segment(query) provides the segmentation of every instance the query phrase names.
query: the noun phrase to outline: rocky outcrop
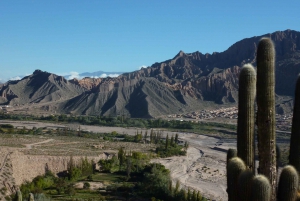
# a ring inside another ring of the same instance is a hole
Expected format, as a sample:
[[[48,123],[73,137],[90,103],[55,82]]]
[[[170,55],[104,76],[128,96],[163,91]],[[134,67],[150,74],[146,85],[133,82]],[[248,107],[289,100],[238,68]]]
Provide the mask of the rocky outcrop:
[[[84,78],[80,80],[79,80],[75,78],[71,80],[70,81],[70,82],[80,86],[88,90],[91,90],[95,88],[101,84],[103,80],[104,79],[98,78],[91,78],[85,77],[87,78]]]

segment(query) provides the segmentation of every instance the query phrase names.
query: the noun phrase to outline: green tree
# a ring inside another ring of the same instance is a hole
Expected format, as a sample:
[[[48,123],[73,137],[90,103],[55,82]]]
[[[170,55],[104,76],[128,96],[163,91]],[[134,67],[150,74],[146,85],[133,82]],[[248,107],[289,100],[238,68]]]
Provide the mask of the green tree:
[[[73,173],[75,167],[75,163],[72,155],[71,154],[68,165],[68,170],[67,168],[69,176],[69,180],[71,180],[71,176]]]
[[[118,152],[119,166],[119,170],[121,170],[121,168],[124,164],[125,160],[125,152],[123,148],[124,147],[120,147]]]
[[[189,146],[188,142],[186,141],[185,140],[184,148],[187,150]]]
[[[146,129],[144,136],[144,142],[146,143],[148,135],[148,133]]]
[[[197,195],[195,190],[193,190],[192,196],[191,200],[193,201],[197,201]]]
[[[191,191],[189,187],[188,189],[187,196],[187,200],[190,201],[192,197]]]
[[[174,136],[171,137],[170,145],[173,146],[174,146]]]
[[[85,158],[81,158],[80,167],[81,171],[83,176],[87,176],[93,174],[93,165],[91,161],[90,162],[86,156]]]
[[[150,172],[145,172],[144,175],[143,190],[144,188],[144,195],[148,196],[155,195],[155,197],[160,199],[167,200],[167,199],[169,195],[169,182],[171,181],[170,176],[170,171],[160,164],[155,163],[150,165],[145,169],[150,168]]]
[[[85,189],[89,189],[90,187],[90,183],[88,182],[84,182],[83,187]]]
[[[131,157],[127,157],[126,169],[127,177],[127,181],[130,177],[130,175],[132,168],[132,164]]]
[[[177,196],[179,192],[180,188],[179,190],[180,186],[179,180],[177,180],[176,183],[174,191],[174,196]]]
[[[178,134],[176,132],[175,137],[175,142],[177,145],[178,141]]]
[[[169,144],[169,137],[167,133],[167,135],[165,144],[165,148],[167,151]]]
[[[201,201],[202,200],[202,196],[198,190],[197,195],[197,201]]]

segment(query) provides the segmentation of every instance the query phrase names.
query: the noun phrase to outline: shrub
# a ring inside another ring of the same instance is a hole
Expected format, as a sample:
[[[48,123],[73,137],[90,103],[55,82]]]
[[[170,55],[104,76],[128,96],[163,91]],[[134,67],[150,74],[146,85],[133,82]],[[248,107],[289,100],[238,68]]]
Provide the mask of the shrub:
[[[89,182],[85,182],[83,185],[84,190],[85,189],[89,189],[90,187],[90,183]]]

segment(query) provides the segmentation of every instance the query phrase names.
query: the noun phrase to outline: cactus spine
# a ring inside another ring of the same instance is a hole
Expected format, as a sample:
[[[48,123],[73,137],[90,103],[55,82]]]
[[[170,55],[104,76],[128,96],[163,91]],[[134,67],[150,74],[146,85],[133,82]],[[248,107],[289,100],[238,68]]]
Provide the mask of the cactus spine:
[[[231,159],[230,159],[228,164],[227,165],[227,185],[228,201],[238,201],[238,178],[241,172],[245,170],[246,168],[245,164],[244,163],[240,158],[236,157],[235,157]]]
[[[254,146],[254,124],[255,120],[254,119],[255,107],[256,83],[256,74],[255,70],[251,64],[245,64],[241,70],[239,78],[239,94],[238,111],[239,119],[238,117],[237,140],[237,152],[238,156],[245,162],[246,167],[255,173]]]
[[[257,113],[258,140],[259,162],[259,173],[265,175],[269,180],[271,185],[272,191],[272,196],[271,200],[276,200],[276,149],[275,126],[275,51],[273,43],[270,38],[262,38],[258,44],[257,55],[257,104],[258,108]]]
[[[289,165],[284,167],[280,176],[280,178],[278,186],[278,197],[277,195],[278,201],[295,201],[295,200],[297,196],[298,184],[299,180],[297,171],[296,170],[293,166]]]
[[[255,176],[252,182],[252,184],[251,189],[252,187],[251,194],[251,201],[270,201],[271,197],[271,187],[268,179],[263,175],[258,175],[256,176]]]
[[[293,165],[300,174],[300,145],[299,147],[300,139],[300,123],[299,125],[300,119],[300,104],[299,106],[300,100],[300,76],[298,75],[295,92],[294,106],[293,113],[292,126],[290,144],[290,149],[289,164]]]

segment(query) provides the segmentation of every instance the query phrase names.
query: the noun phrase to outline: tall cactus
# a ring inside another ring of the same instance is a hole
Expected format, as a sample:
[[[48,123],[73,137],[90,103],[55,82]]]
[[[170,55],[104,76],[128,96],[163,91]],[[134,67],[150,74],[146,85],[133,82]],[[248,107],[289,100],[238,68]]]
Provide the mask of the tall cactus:
[[[255,119],[254,121],[255,108],[256,82],[256,74],[255,70],[251,64],[245,64],[242,68],[240,73],[239,80],[239,89],[238,94],[239,98],[238,107],[238,113],[239,119],[238,117],[237,136],[237,152],[238,156],[245,162],[246,167],[255,173],[255,166],[254,153],[255,149],[254,144],[254,125]]]
[[[228,201],[238,201],[238,180],[240,173],[246,169],[246,167],[243,161],[239,158],[237,157],[233,157],[235,158],[230,159],[228,164],[227,165],[227,187],[228,197]]]
[[[253,178],[251,189],[252,187],[251,194],[251,201],[270,201],[271,195],[271,187],[268,179],[263,175],[257,175]]]
[[[292,166],[289,165],[284,167],[280,176],[280,178],[278,186],[278,195],[277,197],[278,201],[295,201],[295,200],[297,196],[298,184],[299,180],[297,170]]]
[[[231,170],[230,166],[237,157],[229,160],[235,153],[232,148],[227,154],[227,172],[228,194],[229,200],[233,200],[230,196],[236,195],[236,191],[232,190],[232,186],[238,185],[238,192],[239,200],[245,200],[248,194],[250,188],[251,192],[250,200],[257,201],[276,201],[276,178],[278,161],[280,157],[279,147],[276,147],[275,128],[275,52],[273,42],[268,38],[263,38],[259,43],[257,53],[257,81],[256,85],[257,91],[257,107],[258,105],[257,118],[258,135],[259,167],[258,172],[260,175],[253,177],[249,163],[247,165],[247,169],[243,171]],[[295,95],[294,110],[289,160],[291,165],[284,168],[280,177],[277,196],[279,201],[293,201],[300,200],[299,182],[300,164],[300,109],[300,74],[297,83]],[[246,87],[242,84],[249,83],[249,77],[243,67],[240,77],[239,102],[238,133],[237,148],[238,146],[238,156],[242,157],[244,161],[247,161],[249,156],[254,158],[254,154],[245,148],[251,144],[254,150],[255,145],[250,137],[247,138],[245,133],[252,130],[251,118],[252,107],[249,107],[249,97],[252,92],[250,85]],[[240,174],[237,185],[236,183],[237,174]],[[242,164],[241,160],[238,164]]]
[[[272,196],[271,200],[276,200],[276,149],[275,126],[275,51],[273,43],[270,38],[262,38],[258,44],[257,55],[257,104],[258,108],[257,113],[258,140],[259,162],[259,173],[265,175],[269,179],[271,186],[272,192]]]
[[[300,145],[299,147],[300,141],[300,95],[300,76],[298,75],[295,92],[294,105],[293,113],[292,126],[290,144],[290,149],[289,164],[293,165],[300,174]]]

